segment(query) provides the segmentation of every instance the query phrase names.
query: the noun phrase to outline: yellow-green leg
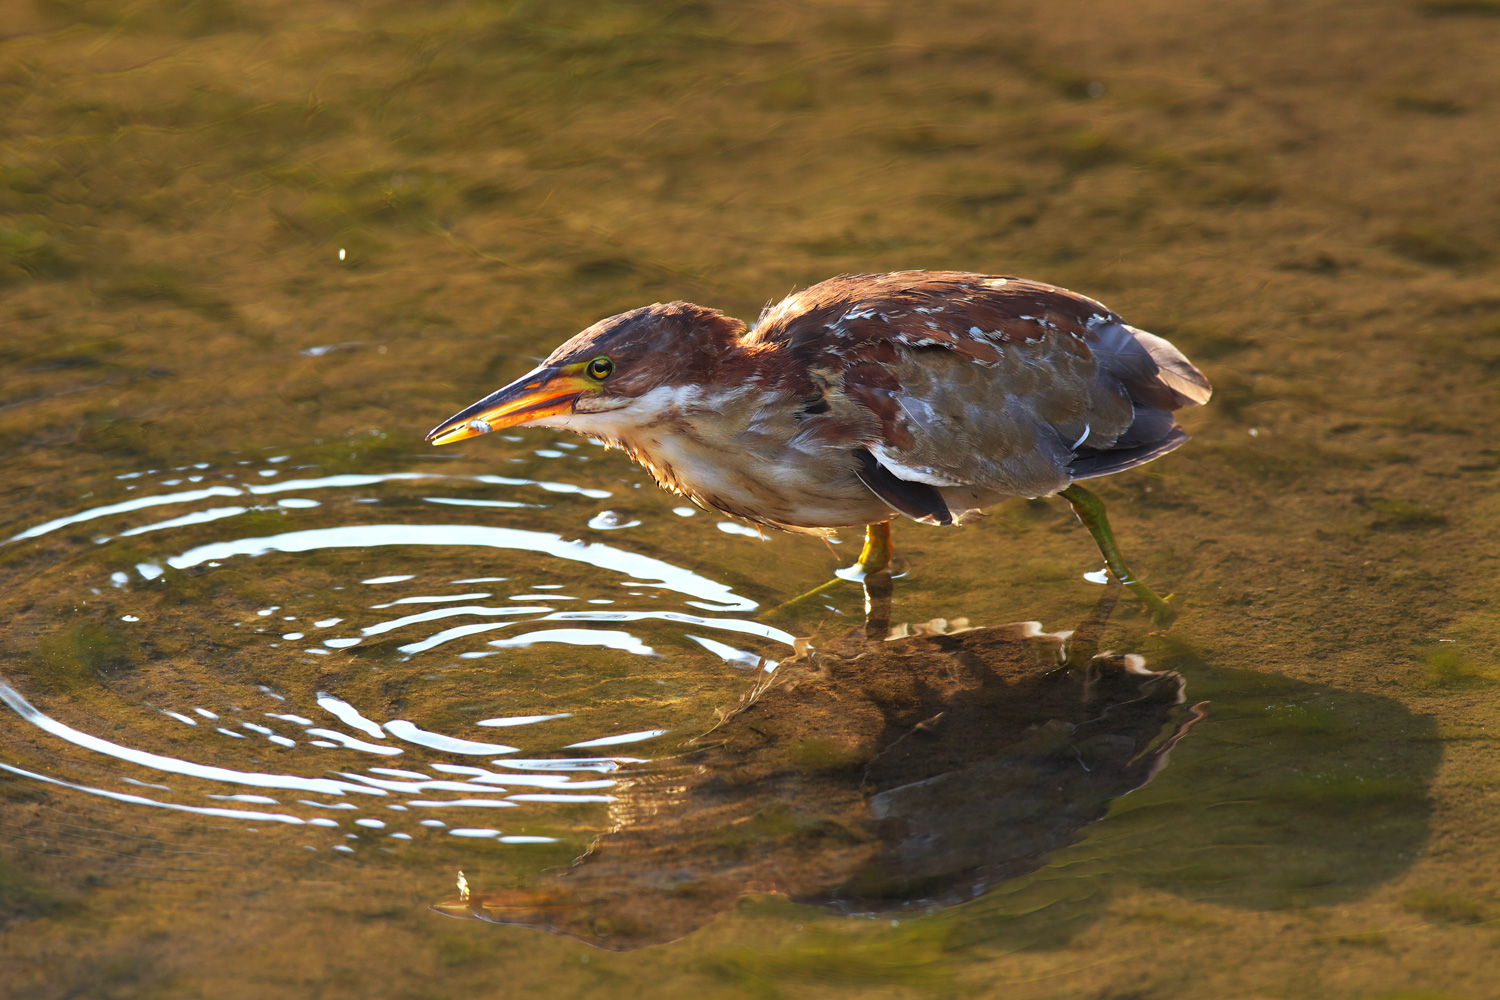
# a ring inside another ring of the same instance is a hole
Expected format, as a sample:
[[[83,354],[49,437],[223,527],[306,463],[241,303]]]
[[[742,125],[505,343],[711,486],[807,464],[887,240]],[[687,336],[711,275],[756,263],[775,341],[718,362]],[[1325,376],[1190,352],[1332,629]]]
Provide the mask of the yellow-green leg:
[[[1131,573],[1119,550],[1107,518],[1104,504],[1094,493],[1074,483],[1058,494],[1068,501],[1077,517],[1092,535],[1111,574],[1143,601],[1151,611],[1153,620],[1159,624],[1167,624],[1177,615],[1175,609]]]
[[[889,567],[892,551],[890,522],[867,525],[864,545],[858,558],[853,566],[835,571],[836,575],[843,579],[858,582],[873,574]]]
[[[835,578],[813,589],[772,608],[756,617],[761,618],[768,617],[808,599],[823,593],[846,581],[859,583],[863,582],[873,575],[889,568],[892,550],[890,522],[867,525],[864,545],[858,558],[852,566],[835,570]]]

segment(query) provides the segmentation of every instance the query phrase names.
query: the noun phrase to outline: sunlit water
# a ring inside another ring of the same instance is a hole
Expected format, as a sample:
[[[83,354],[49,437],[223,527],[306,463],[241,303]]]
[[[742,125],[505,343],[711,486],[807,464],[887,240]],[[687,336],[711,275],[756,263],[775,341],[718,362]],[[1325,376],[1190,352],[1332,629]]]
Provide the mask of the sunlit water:
[[[998,704],[1042,713],[980,724],[1006,752],[938,725],[979,689],[925,714],[882,704],[893,682],[930,686],[990,647],[986,639],[951,663],[935,652],[903,660],[891,682],[865,676],[883,652],[844,652],[860,672],[832,686],[840,705],[821,717],[808,690],[790,696],[793,725],[757,719],[768,703],[749,703],[744,724],[777,763],[750,799],[713,791],[751,765],[741,758],[704,758],[691,741],[808,643],[757,616],[759,604],[708,572],[643,553],[643,520],[613,513],[614,491],[567,482],[595,450],[565,441],[541,454],[549,479],[416,471],[330,475],[287,454],[119,474],[78,487],[74,509],[18,528],[5,545],[27,548],[31,582],[10,598],[37,651],[28,668],[8,670],[0,695],[20,724],[6,728],[0,767],[55,803],[14,834],[22,848],[123,873],[106,831],[149,825],[155,838],[222,853],[235,836],[256,842],[243,858],[260,875],[294,868],[296,853],[415,855],[432,905],[452,896],[456,872],[481,864],[469,851],[480,840],[512,852],[502,883],[576,855],[611,830],[584,870],[629,912],[630,933],[603,931],[588,899],[549,903],[545,922],[480,896],[445,910],[509,922],[543,922],[617,948],[670,940],[702,924],[646,888],[659,878],[728,884],[718,909],[756,886],[857,911],[946,907],[1034,869],[1122,796],[1169,765],[1166,747],[1188,737],[1157,801],[1117,819],[1087,882],[1125,876],[1254,907],[1308,896],[1342,899],[1409,851],[1427,825],[1422,786],[1433,758],[1373,759],[1361,747],[1421,730],[1395,703],[1223,670],[1198,672],[1166,706],[1214,698],[1200,733],[1179,732],[1153,752],[1167,715],[1128,735],[1086,737],[1120,713],[1080,689],[1076,709],[1056,708],[1025,686],[1059,669],[1061,653],[1020,653],[1020,688]],[[904,820],[939,832],[929,846],[853,863],[835,839],[792,866],[772,824],[759,837],[764,866],[744,872],[726,832],[788,810],[814,810],[793,828],[882,822],[892,794],[919,811]],[[906,739],[950,748],[893,784],[869,769],[913,749]],[[1025,790],[1035,767],[1056,768],[1061,797],[1039,810]],[[891,718],[866,747],[835,749],[870,708]],[[1278,861],[1267,869],[1240,854],[1235,823],[1246,823]],[[1033,812],[1055,816],[1012,848],[993,831]],[[738,526],[662,502],[648,518],[694,520],[695,532]],[[857,588],[822,603],[861,635]],[[157,815],[213,819],[215,832],[160,825]],[[860,763],[849,786],[784,777],[841,772]],[[1361,845],[1323,839],[1352,822],[1361,824]],[[147,880],[162,876],[151,853],[129,859]],[[891,889],[872,889],[858,866],[879,865]],[[1345,800],[1345,816],[1321,815],[1328,800]],[[1193,860],[1162,855],[1164,836]],[[912,800],[904,787],[944,788]],[[1224,741],[1262,744],[1237,755]],[[715,734],[734,744],[737,720]]]
[[[0,31],[0,995],[63,997],[849,997],[1487,997],[1500,994],[1497,729],[1496,256],[1493,187],[1474,181],[1497,156],[1493,3],[1424,0],[1388,5],[975,5],[648,3],[247,4],[40,0],[6,5]],[[691,299],[750,320],[767,300],[835,274],[918,267],[1019,273],[1091,294],[1180,346],[1215,384],[1212,403],[1182,414],[1193,440],[1169,457],[1099,483],[1130,565],[1184,612],[1160,630],[1127,598],[1105,615],[1097,552],[1061,503],[1016,501],[959,530],[897,525],[898,579],[887,609],[848,581],[782,609],[852,559],[858,545],[761,533],[665,496],[625,459],[573,437],[528,429],[434,451],[421,434],[600,317],[657,300]]]
[[[82,706],[45,692],[28,698],[21,678],[0,681],[0,697],[28,726],[8,728],[1,768],[30,782],[115,802],[120,810],[166,810],[232,821],[245,835],[274,836],[309,851],[399,850],[417,838],[491,839],[515,846],[547,842],[559,806],[612,802],[618,765],[641,762],[704,723],[661,706],[653,727],[619,731],[619,716],[594,697],[600,671],[644,696],[664,652],[727,675],[773,669],[794,637],[750,618],[757,604],[702,574],[632,551],[626,523],[607,510],[608,492],[557,481],[404,472],[324,476],[282,454],[266,460],[121,474],[85,490],[76,511],[20,529],[6,544],[66,545],[87,538],[88,548],[70,560],[71,635],[87,661],[90,649],[148,650],[163,633],[192,633],[215,646],[213,662],[168,662]],[[538,530],[559,495],[596,514],[570,530]],[[422,691],[403,694],[401,711],[375,692],[388,676]],[[538,529],[504,526],[528,514]],[[481,676],[494,678],[493,692],[473,689]],[[31,586],[52,590],[44,569]]]

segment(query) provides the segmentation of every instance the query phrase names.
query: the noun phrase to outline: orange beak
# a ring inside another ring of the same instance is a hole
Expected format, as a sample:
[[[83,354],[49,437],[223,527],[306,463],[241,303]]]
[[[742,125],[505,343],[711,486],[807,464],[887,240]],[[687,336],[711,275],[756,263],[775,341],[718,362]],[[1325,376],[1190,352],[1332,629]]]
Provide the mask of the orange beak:
[[[533,422],[548,416],[571,412],[577,399],[594,385],[577,371],[583,366],[568,366],[564,368],[539,368],[462,410],[429,432],[426,439],[436,445],[454,443],[492,431]]]

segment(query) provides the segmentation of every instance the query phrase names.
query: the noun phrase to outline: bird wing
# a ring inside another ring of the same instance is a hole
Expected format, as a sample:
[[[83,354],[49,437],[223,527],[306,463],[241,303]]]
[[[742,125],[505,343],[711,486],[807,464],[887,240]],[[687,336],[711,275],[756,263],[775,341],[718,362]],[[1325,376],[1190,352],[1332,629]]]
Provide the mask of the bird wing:
[[[867,449],[861,448],[853,450],[857,461],[856,476],[875,495],[894,510],[912,519],[942,525],[953,524],[953,516],[941,489],[928,484],[901,479],[878,461]]]
[[[784,378],[815,376],[832,396],[852,401],[871,416],[862,443],[880,471],[861,470],[861,480],[896,511],[908,513],[883,477],[953,491],[971,488],[1000,495],[1040,496],[1056,492],[1074,479],[1106,474],[1155,458],[1186,440],[1171,412],[1207,400],[1211,391],[1206,379],[1166,340],[1131,327],[1099,302],[1061,288],[1019,278],[952,272],[898,272],[834,278],[802,291],[767,309],[744,341],[749,348],[768,348],[785,357]]]

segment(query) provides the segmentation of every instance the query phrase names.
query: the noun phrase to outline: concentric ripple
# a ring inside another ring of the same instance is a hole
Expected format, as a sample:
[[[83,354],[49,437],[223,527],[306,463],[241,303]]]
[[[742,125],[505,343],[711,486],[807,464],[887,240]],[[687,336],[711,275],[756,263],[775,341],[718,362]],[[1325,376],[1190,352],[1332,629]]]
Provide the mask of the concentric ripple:
[[[0,698],[14,717],[0,738],[0,769],[24,786],[46,791],[63,815],[103,801],[115,816],[188,815],[288,837],[288,846],[345,853],[442,837],[514,845],[548,843],[599,823],[585,817],[617,800],[617,766],[668,751],[706,726],[698,688],[773,667],[792,645],[792,635],[750,619],[758,604],[730,585],[647,552],[648,523],[608,509],[613,491],[556,480],[398,470],[380,473],[333,473],[278,455],[257,463],[234,462],[121,474],[94,486],[76,508],[12,527],[0,551],[21,574],[6,598],[18,643],[0,669]],[[45,838],[43,827],[17,835]]]

